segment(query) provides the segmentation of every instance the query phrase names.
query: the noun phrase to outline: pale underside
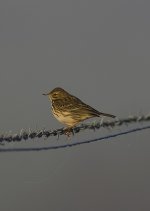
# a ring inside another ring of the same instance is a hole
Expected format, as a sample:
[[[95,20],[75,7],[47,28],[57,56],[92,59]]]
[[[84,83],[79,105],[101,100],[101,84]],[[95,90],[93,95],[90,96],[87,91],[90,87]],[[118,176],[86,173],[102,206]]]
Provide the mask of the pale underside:
[[[59,112],[59,114],[56,114],[54,109],[53,108],[52,106],[52,112],[55,118],[62,123],[70,127],[72,127],[76,125],[82,121],[92,117],[92,116],[87,113],[85,113],[81,115],[76,113],[73,118],[71,114],[70,116],[70,112],[64,111]]]

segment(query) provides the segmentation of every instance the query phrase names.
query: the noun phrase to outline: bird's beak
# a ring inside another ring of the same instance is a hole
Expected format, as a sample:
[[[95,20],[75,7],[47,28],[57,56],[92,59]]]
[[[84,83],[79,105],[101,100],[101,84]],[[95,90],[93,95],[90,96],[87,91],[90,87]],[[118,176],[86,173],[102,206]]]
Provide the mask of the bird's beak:
[[[44,93],[41,95],[47,96],[48,94],[49,93]]]

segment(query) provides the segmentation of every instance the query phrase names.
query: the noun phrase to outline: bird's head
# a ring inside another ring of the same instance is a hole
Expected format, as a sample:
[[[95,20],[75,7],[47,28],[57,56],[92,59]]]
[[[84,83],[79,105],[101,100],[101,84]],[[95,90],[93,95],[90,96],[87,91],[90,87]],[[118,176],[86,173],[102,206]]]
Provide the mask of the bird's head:
[[[65,97],[68,96],[68,92],[67,92],[63,89],[58,87],[54,89],[53,90],[46,94],[42,94],[45,95],[47,95],[52,102],[52,100],[61,99]]]

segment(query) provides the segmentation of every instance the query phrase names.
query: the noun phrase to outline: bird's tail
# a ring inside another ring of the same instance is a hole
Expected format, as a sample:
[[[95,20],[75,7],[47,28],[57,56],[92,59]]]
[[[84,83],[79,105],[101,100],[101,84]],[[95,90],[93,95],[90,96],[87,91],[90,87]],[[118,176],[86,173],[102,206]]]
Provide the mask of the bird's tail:
[[[100,115],[102,115],[108,117],[115,118],[117,116],[111,115],[113,114],[101,113],[100,111]]]

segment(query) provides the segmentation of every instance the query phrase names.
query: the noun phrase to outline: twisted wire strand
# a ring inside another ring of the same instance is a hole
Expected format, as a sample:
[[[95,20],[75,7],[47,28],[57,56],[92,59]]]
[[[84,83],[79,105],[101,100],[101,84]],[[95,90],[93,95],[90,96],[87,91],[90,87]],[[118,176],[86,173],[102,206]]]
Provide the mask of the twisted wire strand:
[[[127,125],[127,126],[132,123],[137,123],[146,122],[150,121],[150,114],[146,115],[134,116],[130,116],[126,118],[117,119],[112,121],[107,121],[101,122],[101,121],[89,123],[90,124],[82,124],[78,126],[73,129],[73,134],[78,133],[83,130],[96,130],[102,128],[113,128],[118,126]],[[27,131],[23,129],[17,134],[9,134],[11,133],[0,134],[0,144],[2,144],[2,142],[19,142],[23,140],[46,137],[47,138],[51,136],[56,136],[65,135],[64,127],[59,129],[53,130],[47,130],[43,129],[39,130],[29,130]]]
[[[36,151],[42,151],[46,150],[59,149],[71,147],[84,144],[91,143],[104,140],[112,138],[119,136],[120,136],[132,133],[139,131],[146,130],[146,129],[150,129],[150,125],[143,127],[139,127],[125,131],[124,132],[116,133],[109,135],[93,139],[89,140],[82,141],[78,142],[74,142],[69,144],[59,145],[44,147],[38,147],[22,148],[2,148],[1,146],[0,151],[1,152],[19,152]]]

